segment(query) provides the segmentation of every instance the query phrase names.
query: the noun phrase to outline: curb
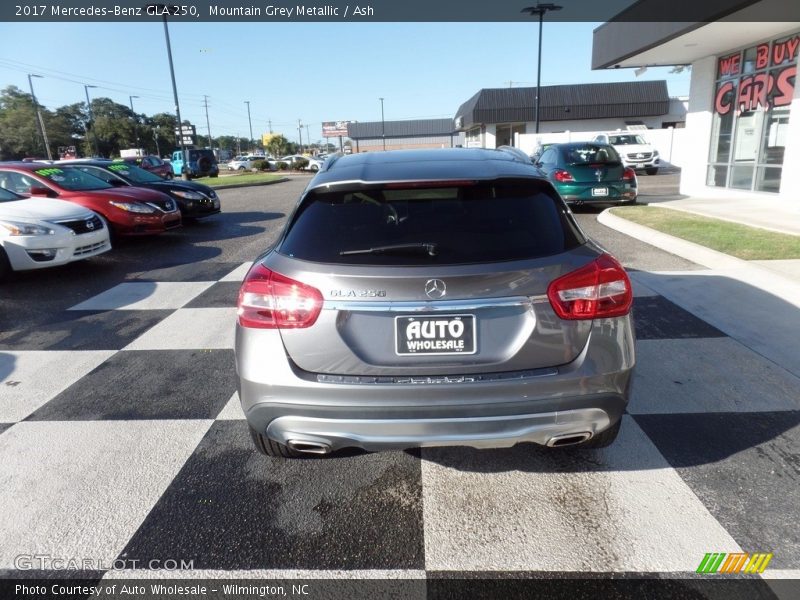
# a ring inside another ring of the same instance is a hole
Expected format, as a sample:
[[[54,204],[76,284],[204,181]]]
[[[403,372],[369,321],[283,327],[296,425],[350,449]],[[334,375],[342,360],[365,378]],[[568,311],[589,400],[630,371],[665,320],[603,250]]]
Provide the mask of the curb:
[[[734,273],[737,279],[758,281],[761,288],[800,307],[800,283],[775,271],[676,237],[630,221],[612,214],[606,209],[597,216],[598,222],[622,233],[692,262],[713,270],[722,270]]]
[[[261,186],[271,185],[280,183],[290,181],[290,178],[286,177],[280,178],[280,179],[262,182],[246,183],[224,185],[216,186],[209,186],[215,191],[219,190]]]

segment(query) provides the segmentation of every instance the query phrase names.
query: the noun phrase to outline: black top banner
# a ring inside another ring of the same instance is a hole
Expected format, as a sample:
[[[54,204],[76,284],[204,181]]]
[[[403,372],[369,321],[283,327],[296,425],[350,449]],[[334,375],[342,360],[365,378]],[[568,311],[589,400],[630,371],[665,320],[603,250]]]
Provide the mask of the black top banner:
[[[537,7],[537,0],[505,0],[501,2],[482,0],[368,0],[362,2],[347,0],[330,0],[326,2],[308,2],[228,0],[182,0],[178,3],[157,3],[146,0],[14,0],[0,4],[0,22],[148,22],[165,18],[178,22],[489,22],[538,21],[540,12],[523,10]],[[720,20],[743,21],[800,21],[800,3],[796,0],[652,0],[561,0],[557,2],[543,3],[545,20],[567,22],[627,21],[634,22],[707,22]]]

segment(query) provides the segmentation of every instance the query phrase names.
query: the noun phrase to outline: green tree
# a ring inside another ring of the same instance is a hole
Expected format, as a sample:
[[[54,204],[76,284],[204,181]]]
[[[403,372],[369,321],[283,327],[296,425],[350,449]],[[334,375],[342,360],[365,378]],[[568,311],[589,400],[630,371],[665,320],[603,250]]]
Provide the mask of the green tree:
[[[15,86],[8,86],[0,92],[0,158],[5,160],[16,159],[32,155],[46,155],[41,140],[37,123],[37,118],[31,95],[23,92]]]
[[[285,155],[289,152],[289,141],[282,135],[275,135],[270,139],[266,149],[272,156],[279,158]]]

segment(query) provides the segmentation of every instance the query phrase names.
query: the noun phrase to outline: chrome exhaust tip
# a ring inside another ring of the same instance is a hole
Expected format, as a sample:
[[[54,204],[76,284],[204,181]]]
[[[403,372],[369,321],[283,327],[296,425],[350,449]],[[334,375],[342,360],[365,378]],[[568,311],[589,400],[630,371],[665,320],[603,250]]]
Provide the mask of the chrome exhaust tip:
[[[287,441],[287,447],[294,451],[311,454],[325,455],[331,452],[331,447],[327,444],[321,442],[302,440],[297,440],[293,439]]]
[[[578,432],[580,433],[561,434],[563,435],[554,436],[549,439],[546,445],[548,447],[561,447],[579,444],[586,441],[591,438],[593,434],[590,432]]]

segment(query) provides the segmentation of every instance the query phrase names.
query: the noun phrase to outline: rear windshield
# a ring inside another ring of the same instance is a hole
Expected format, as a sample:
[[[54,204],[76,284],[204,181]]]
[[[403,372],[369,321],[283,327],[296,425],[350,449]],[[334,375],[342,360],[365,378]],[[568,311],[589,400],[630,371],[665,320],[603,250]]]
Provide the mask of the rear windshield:
[[[573,145],[562,148],[562,153],[564,161],[569,165],[610,164],[621,162],[619,156],[612,146],[602,144],[598,144],[586,143],[588,144]]]
[[[160,177],[135,165],[132,165],[126,162],[115,162],[108,165],[106,168],[114,173],[135,183],[163,182],[164,180]]]
[[[309,194],[295,215],[278,251],[285,255],[314,262],[359,265],[401,265],[405,266],[480,263],[529,259],[561,253],[583,243],[584,239],[564,210],[560,202],[541,190],[540,183],[490,182],[466,186],[404,189],[366,188],[356,191]]]
[[[215,156],[211,150],[189,150],[189,160],[194,161],[198,160],[202,158],[206,158],[210,160],[215,160]]]

